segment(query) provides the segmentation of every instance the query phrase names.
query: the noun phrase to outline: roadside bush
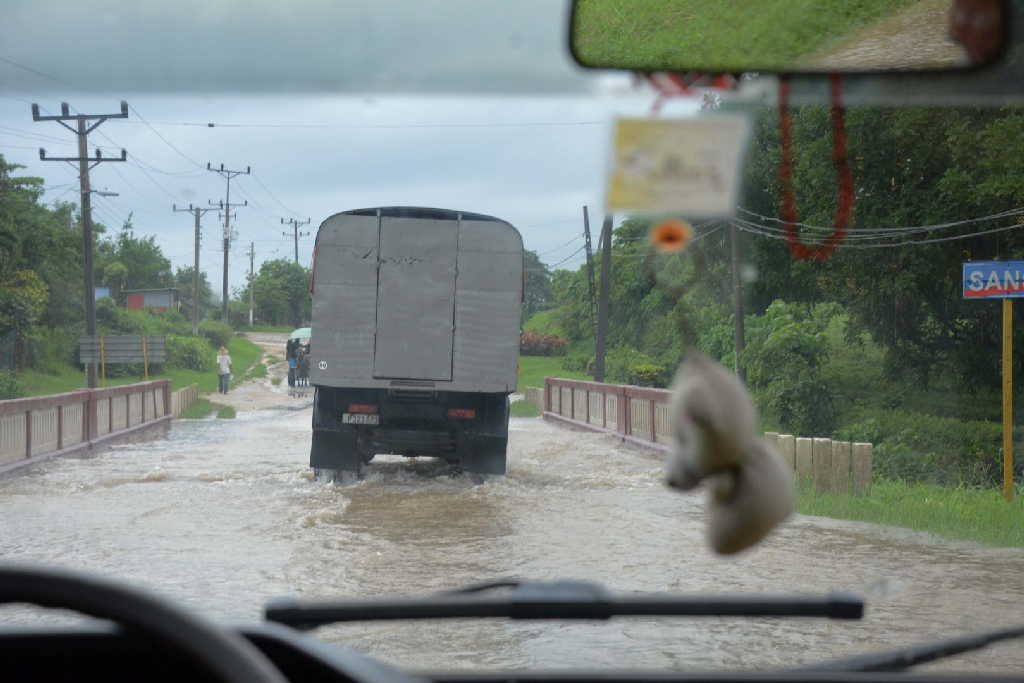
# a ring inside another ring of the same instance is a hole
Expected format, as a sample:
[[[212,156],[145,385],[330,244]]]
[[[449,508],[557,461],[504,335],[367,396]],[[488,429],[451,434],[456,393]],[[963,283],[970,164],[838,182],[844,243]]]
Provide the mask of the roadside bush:
[[[873,468],[875,475],[904,481],[945,485],[994,486],[1001,482],[1001,427],[998,423],[932,416],[904,410],[876,410],[862,413],[857,421],[837,431],[837,439],[870,442],[874,444]]]
[[[629,383],[640,386],[651,387],[666,387],[670,382],[667,368],[663,365],[645,362],[632,365],[629,369]]]
[[[836,426],[836,414],[831,388],[822,378],[822,368],[828,352],[826,330],[832,318],[842,313],[841,308],[833,304],[824,304],[813,307],[776,300],[770,305],[763,316],[751,316],[746,348],[742,357],[748,381],[764,410],[776,419],[781,429],[804,436],[828,436]]]
[[[173,368],[189,369],[200,371],[213,371],[215,354],[205,339],[188,336],[174,335],[169,335],[166,342],[167,360],[166,366]]]
[[[6,370],[0,370],[0,400],[14,399],[22,396],[24,392],[24,388],[14,373]]]
[[[561,364],[562,369],[573,372],[581,372],[591,374],[593,371],[594,357],[588,354],[578,353],[573,353],[562,357]]]
[[[568,340],[562,337],[534,332],[525,332],[521,334],[520,347],[520,354],[530,356],[564,356],[568,348]]]
[[[211,320],[205,320],[199,324],[199,332],[204,337],[216,348],[223,346],[227,346],[234,334],[232,328],[223,322]]]

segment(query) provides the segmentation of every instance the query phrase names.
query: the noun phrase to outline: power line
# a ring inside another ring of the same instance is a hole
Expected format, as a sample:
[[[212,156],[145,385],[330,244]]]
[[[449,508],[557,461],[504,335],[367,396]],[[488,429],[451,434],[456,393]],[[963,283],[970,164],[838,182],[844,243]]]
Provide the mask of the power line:
[[[893,242],[866,244],[849,244],[844,241],[839,245],[838,249],[867,249],[888,248],[947,242],[964,240],[1007,231],[1024,228],[1024,224],[1014,224],[972,233],[921,240],[908,240],[897,242]],[[786,240],[787,238],[784,234],[751,228],[742,222],[736,221],[736,227],[745,232],[777,240]],[[821,243],[805,239],[803,243],[810,244]]]
[[[538,254],[537,253],[538,258],[555,252],[565,248],[580,240],[585,239],[580,235],[576,235],[571,239],[567,242],[559,246]]]
[[[58,83],[74,88],[75,86],[67,81],[57,77],[38,70],[5,57],[0,57],[0,61],[8,64],[22,70]]]
[[[187,155],[169,141],[152,126],[135,108],[130,106],[130,109],[148,129],[152,132],[167,146],[180,156],[191,163],[199,169],[203,169],[203,165]]]
[[[1024,214],[1024,208],[1015,208],[989,215],[942,223],[907,226],[896,226],[885,228],[852,228],[847,232],[852,233],[887,235],[914,232],[924,232],[935,231],[977,223],[991,221],[1006,217]],[[784,221],[775,217],[764,216],[743,207],[736,207],[741,212],[753,216],[763,221],[784,225]],[[821,226],[803,223],[793,223],[798,227],[830,233],[834,230],[834,226]]]
[[[576,256],[584,250],[585,246],[580,246],[577,250],[565,258],[558,262],[554,264],[548,265],[548,269],[552,270],[565,263]]]
[[[286,128],[329,129],[433,129],[456,128],[495,128],[560,127],[606,125],[607,121],[595,120],[582,120],[580,121],[543,121],[521,122],[433,122],[382,124],[305,123],[297,122],[266,123],[232,122],[223,123],[209,122],[152,122],[152,125],[216,128]]]
[[[293,210],[276,197],[276,196],[265,184],[258,175],[252,174],[253,179],[257,182],[270,197],[288,213],[293,214],[297,214],[302,213]]]

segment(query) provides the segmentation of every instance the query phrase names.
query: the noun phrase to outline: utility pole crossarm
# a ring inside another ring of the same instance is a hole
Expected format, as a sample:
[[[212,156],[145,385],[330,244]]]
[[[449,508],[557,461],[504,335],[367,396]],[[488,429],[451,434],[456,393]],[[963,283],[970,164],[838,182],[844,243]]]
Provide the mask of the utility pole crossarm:
[[[309,232],[299,233],[299,226],[309,224],[311,221],[310,217],[303,221],[293,218],[286,220],[281,218],[281,224],[286,225],[291,225],[293,229],[293,233],[292,235],[294,242],[294,261],[297,265],[299,263],[298,256],[298,241],[300,237],[309,236]],[[286,231],[281,234],[286,237],[290,236]]]
[[[247,200],[240,204],[232,204],[230,200],[230,192],[231,180],[238,175],[247,175],[251,173],[251,167],[247,166],[244,171],[225,168],[224,163],[220,164],[219,168],[215,168],[208,161],[207,170],[218,174],[225,178],[226,184],[226,191],[225,200],[218,205],[224,213],[223,256],[222,310],[222,315],[224,322],[228,322],[229,318],[228,295],[229,257],[231,234],[230,228],[231,210],[232,206],[247,206]]]

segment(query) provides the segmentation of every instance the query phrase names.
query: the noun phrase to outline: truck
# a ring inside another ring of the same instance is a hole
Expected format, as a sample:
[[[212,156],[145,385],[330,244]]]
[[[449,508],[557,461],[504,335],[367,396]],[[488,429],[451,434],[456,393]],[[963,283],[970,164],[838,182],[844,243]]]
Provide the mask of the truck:
[[[525,269],[522,236],[511,224],[492,216],[446,209],[415,207],[380,207],[347,211],[329,216],[319,227],[314,248],[311,280],[312,302],[310,382],[314,387],[310,465],[318,475],[336,479],[342,473],[357,473],[377,454],[438,457],[467,472],[498,475],[506,472],[510,394],[516,389]]]

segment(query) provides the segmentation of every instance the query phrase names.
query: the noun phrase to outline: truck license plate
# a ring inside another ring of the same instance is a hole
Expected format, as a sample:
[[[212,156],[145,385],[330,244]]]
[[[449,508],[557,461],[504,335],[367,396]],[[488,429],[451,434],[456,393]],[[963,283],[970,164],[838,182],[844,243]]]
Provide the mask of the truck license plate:
[[[343,424],[366,425],[379,425],[379,420],[380,416],[377,414],[343,413],[342,420]]]

